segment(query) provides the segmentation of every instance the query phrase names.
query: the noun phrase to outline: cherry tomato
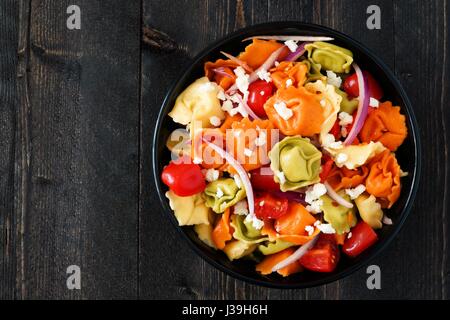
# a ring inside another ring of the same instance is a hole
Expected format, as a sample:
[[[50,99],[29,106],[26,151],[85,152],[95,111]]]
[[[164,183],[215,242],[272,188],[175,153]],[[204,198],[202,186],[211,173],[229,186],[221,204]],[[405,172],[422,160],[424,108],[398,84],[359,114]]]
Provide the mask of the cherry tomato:
[[[378,83],[370,73],[364,70],[363,73],[367,78],[368,82],[368,91],[370,96],[378,100],[382,98],[383,94],[383,91],[381,87]],[[347,94],[353,97],[359,97],[359,89],[356,72],[345,79],[343,86],[344,89]]]
[[[302,266],[307,269],[312,271],[319,272],[332,272],[336,267],[339,261],[340,257],[340,252],[337,244],[336,239],[334,234],[325,234],[321,233],[316,243],[313,248],[309,250],[306,254],[301,257],[299,261]]]
[[[266,194],[259,196],[255,198],[255,215],[260,219],[266,220],[269,219],[276,219],[282,216],[287,213],[288,209],[288,200],[286,199],[277,198],[267,192]]]
[[[322,159],[323,163],[322,165],[322,169],[319,175],[322,183],[327,180],[328,177],[330,173],[334,163],[333,159],[328,156],[329,155],[324,155]]]
[[[375,243],[378,239],[376,232],[366,223],[364,221],[360,221],[355,227],[351,229],[351,237],[346,239],[343,246],[343,252],[347,255],[351,257],[355,257],[357,256]]]
[[[247,104],[253,111],[257,116],[262,117],[267,117],[263,107],[265,103],[272,95],[274,90],[274,86],[270,83],[269,83],[264,80],[256,80],[250,84],[248,89],[249,93],[248,100]]]
[[[190,196],[198,193],[203,191],[206,187],[206,183],[202,173],[199,165],[191,163],[175,162],[171,161],[164,169],[161,176],[163,183],[167,185],[176,195],[181,196]]]
[[[254,189],[262,191],[279,191],[280,189],[280,185],[276,182],[275,182],[273,173],[270,169],[270,167],[262,167],[262,168],[251,171],[251,178],[250,178],[252,186]]]

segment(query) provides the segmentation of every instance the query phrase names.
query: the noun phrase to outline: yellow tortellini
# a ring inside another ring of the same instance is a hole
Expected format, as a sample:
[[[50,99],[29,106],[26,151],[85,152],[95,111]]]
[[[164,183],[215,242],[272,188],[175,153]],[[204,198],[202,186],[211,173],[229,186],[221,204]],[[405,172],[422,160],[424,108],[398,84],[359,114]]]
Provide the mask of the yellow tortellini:
[[[225,114],[221,107],[220,100],[217,98],[220,88],[216,83],[212,82],[211,83],[207,77],[203,77],[198,79],[186,88],[177,98],[174,107],[168,115],[173,118],[174,121],[183,125],[187,125],[194,121],[200,121],[203,128],[211,127],[210,118],[215,116],[222,120],[225,118]]]
[[[350,100],[348,97],[348,95],[345,91],[339,90],[341,89],[336,88],[336,93],[338,93],[342,98],[340,105],[340,112],[345,112],[349,114],[351,114],[357,109],[358,105],[358,99],[356,98]]]
[[[171,208],[174,212],[176,218],[180,226],[190,225],[205,224],[210,224],[209,220],[209,216],[210,210],[205,204],[204,200],[201,196],[201,194],[197,194],[190,196],[185,197],[181,197],[169,190],[165,195],[169,200],[169,204]]]
[[[342,98],[336,91],[334,86],[327,83],[319,79],[318,81],[306,84],[305,87],[308,91],[313,93],[320,92],[323,97],[323,104],[322,102],[323,109],[324,121],[321,126],[320,139],[322,143],[324,137],[332,128],[337,118],[338,113],[340,109]]]
[[[210,247],[215,248],[217,248],[216,247],[212,239],[212,234],[213,228],[211,224],[199,224],[194,226],[194,230],[200,240]]]
[[[352,170],[356,168],[361,166],[376,155],[382,152],[386,149],[381,142],[375,142],[371,141],[369,144],[365,143],[357,145],[350,145],[336,149],[329,147],[324,148],[331,154],[334,159],[337,166],[340,167],[346,166],[347,168]]]
[[[184,155],[191,155],[191,149],[190,136],[187,130],[182,128],[178,128],[172,132],[166,142],[166,146],[172,153],[176,157],[180,157]]]
[[[230,178],[221,178],[208,184],[205,189],[204,193],[206,201],[206,205],[211,208],[214,212],[219,213],[223,213],[225,209],[232,206],[241,200],[245,198],[246,193],[244,188],[239,188],[236,184],[234,179]]]
[[[336,73],[349,73],[351,65],[353,61],[353,53],[349,50],[330,43],[323,42],[317,41],[319,42],[314,42],[305,46],[308,53],[308,58],[314,63],[320,64],[325,70],[330,70]]]
[[[357,219],[354,207],[350,209],[338,204],[331,198],[327,195],[323,195],[320,199],[321,199],[323,203],[321,207],[323,214],[324,220],[332,225],[338,235],[347,232],[349,232],[352,227],[356,225]],[[345,199],[350,201],[350,197],[340,192],[339,195]]]
[[[252,244],[242,241],[238,240],[235,240],[228,242],[225,246],[223,250],[224,252],[227,256],[230,261],[236,260],[246,256],[250,254],[256,249],[257,245],[258,244]]]
[[[251,244],[263,242],[268,240],[268,237],[263,237],[260,232],[262,231],[255,229],[250,221],[245,221],[245,216],[241,215],[233,215],[231,219],[231,225],[234,229],[233,237],[238,240]]]
[[[274,242],[269,242],[266,244],[262,244],[258,246],[258,250],[264,255],[270,255],[284,250],[290,247],[295,245],[295,244],[278,239]]]
[[[382,224],[383,212],[380,204],[376,202],[376,196],[370,195],[363,193],[355,200],[355,202],[362,220],[371,226],[372,228],[377,229],[382,228]]]
[[[274,180],[279,183],[282,191],[294,190],[306,186],[319,182],[319,177],[322,153],[311,143],[309,139],[298,136],[292,136],[285,138],[276,144],[269,153],[271,163],[270,167],[274,173]]]

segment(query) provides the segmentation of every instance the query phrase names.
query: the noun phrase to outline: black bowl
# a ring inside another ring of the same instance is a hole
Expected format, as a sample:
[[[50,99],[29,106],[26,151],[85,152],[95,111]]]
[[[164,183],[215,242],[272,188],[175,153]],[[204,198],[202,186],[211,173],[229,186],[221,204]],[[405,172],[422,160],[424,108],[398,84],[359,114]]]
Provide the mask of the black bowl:
[[[349,37],[339,32],[322,26],[295,22],[272,22],[253,26],[242,29],[227,36],[208,47],[195,57],[193,61],[169,91],[164,101],[158,117],[154,134],[152,154],[154,179],[161,203],[168,218],[199,255],[212,265],[236,278],[260,285],[279,288],[305,288],[328,283],[347,276],[368,263],[371,259],[384,250],[394,238],[401,228],[410,211],[418,186],[421,154],[418,128],[411,104],[405,92],[397,79],[389,68],[366,47]],[[356,258],[351,259],[343,255],[336,270],[332,273],[316,273],[307,271],[284,278],[276,274],[264,276],[257,273],[253,262],[243,260],[230,262],[223,252],[213,250],[201,242],[191,227],[179,227],[164,195],[167,189],[160,181],[162,168],[170,161],[170,153],[165,147],[165,142],[170,134],[177,126],[167,114],[171,110],[177,96],[193,81],[203,75],[203,65],[205,61],[214,60],[221,57],[220,50],[237,55],[243,48],[245,44],[241,42],[244,38],[257,35],[274,35],[279,34],[330,36],[335,38],[334,43],[352,51],[355,59],[361,68],[369,71],[381,83],[385,93],[385,98],[400,106],[407,119],[408,136],[403,144],[396,153],[399,162],[403,170],[409,173],[408,177],[402,178],[403,188],[400,198],[392,208],[386,211],[387,215],[393,220],[393,225],[384,227],[378,232],[380,241]]]

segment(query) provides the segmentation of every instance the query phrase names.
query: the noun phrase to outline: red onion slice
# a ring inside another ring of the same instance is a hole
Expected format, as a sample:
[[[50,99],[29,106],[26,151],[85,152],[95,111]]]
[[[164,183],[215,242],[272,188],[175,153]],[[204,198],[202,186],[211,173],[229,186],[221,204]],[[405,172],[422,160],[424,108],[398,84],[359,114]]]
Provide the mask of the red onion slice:
[[[239,176],[241,180],[246,191],[247,200],[248,204],[249,214],[252,215],[254,214],[254,195],[250,180],[245,169],[241,165],[232,155],[216,145],[211,143],[204,139],[205,143],[218,154],[224,159],[235,169]]]
[[[248,72],[253,72],[253,69],[245,62],[232,55],[227,53],[223,51],[221,51],[222,54],[230,60],[236,63],[240,66],[245,70]]]
[[[356,116],[354,122],[353,126],[344,142],[344,145],[351,145],[359,133],[363,126],[368,113],[369,100],[368,83],[367,77],[364,76],[358,65],[354,61],[353,66],[355,70],[357,76],[359,91],[360,94],[358,100],[358,108]]]
[[[220,68],[216,68],[212,69],[212,71],[219,75],[230,78],[234,78],[228,73],[227,73],[223,67],[218,67]]]
[[[347,208],[353,208],[353,204],[349,202],[343,198],[326,182],[324,182],[324,184],[327,190],[327,194],[334,200],[339,204]]]
[[[285,61],[296,61],[299,57],[303,55],[305,51],[305,45],[311,42],[305,42],[300,45],[299,45],[295,51],[290,53],[285,59]]]
[[[260,119],[253,111],[248,105],[246,101],[240,96],[242,95],[237,94],[237,99],[238,97],[239,102],[243,107],[244,109],[251,118],[260,120]]]
[[[314,238],[300,247],[291,255],[277,264],[272,268],[272,272],[275,272],[293,263],[298,260],[312,248],[315,244],[318,238],[317,234]]]
[[[255,39],[268,40],[289,41],[287,40],[302,41],[330,41],[335,39],[331,37],[319,36],[306,36],[284,35],[262,35],[260,36],[254,36],[246,38],[242,41],[242,42]]]

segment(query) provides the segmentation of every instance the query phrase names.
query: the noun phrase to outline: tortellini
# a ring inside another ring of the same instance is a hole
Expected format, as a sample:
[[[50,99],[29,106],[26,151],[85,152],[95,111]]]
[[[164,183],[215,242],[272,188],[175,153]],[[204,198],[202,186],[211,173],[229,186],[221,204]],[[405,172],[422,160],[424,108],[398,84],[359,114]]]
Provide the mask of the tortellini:
[[[173,118],[174,121],[183,125],[187,125],[194,121],[200,121],[203,128],[211,127],[210,118],[215,116],[222,120],[225,118],[225,114],[221,107],[220,101],[217,97],[219,90],[221,90],[217,84],[209,81],[208,77],[203,77],[198,79],[186,88],[177,98],[174,107],[168,115]]]
[[[166,142],[166,146],[171,152],[173,156],[177,157],[181,157],[184,155],[191,155],[191,148],[190,137],[189,133],[186,129],[182,128],[178,128],[172,132]]]
[[[256,249],[257,245],[238,240],[234,240],[227,243],[223,250],[224,252],[227,256],[230,261],[236,260],[249,255]]]
[[[340,95],[342,98],[340,105],[340,112],[345,112],[349,114],[351,114],[357,109],[358,105],[358,100],[357,98],[351,99],[348,98],[348,94],[346,92],[336,88],[336,93]]]
[[[324,81],[326,78],[320,71],[321,68],[320,65],[313,62],[309,60],[304,60],[299,63],[305,64],[308,68],[307,77],[305,83],[307,83],[315,81],[320,80]]]
[[[295,245],[295,244],[279,239],[274,242],[268,242],[267,244],[263,244],[258,246],[258,250],[264,255],[270,255],[284,250]]]
[[[320,205],[324,215],[324,220],[332,225],[335,230],[337,234],[342,234],[350,231],[350,227],[351,228],[357,224],[357,218],[355,212],[355,208],[347,208],[341,205],[336,204],[334,200],[327,195],[324,195],[320,198],[324,204]],[[342,192],[338,194],[345,199],[350,201],[350,197]]]
[[[351,51],[347,49],[337,46],[333,44],[319,41],[320,42],[314,42],[305,46],[308,53],[308,58],[313,62],[319,64],[326,70],[330,70],[336,73],[349,73],[351,65],[353,61],[353,55]]]
[[[324,137],[332,128],[337,118],[338,113],[340,109],[340,105],[343,97],[336,93],[334,86],[326,83],[324,81],[318,80],[318,81],[306,84],[305,87],[307,90],[313,93],[320,92],[322,99],[323,114],[325,119],[321,126],[320,137],[322,143]]]
[[[217,213],[221,213],[225,211],[225,209],[232,206],[241,200],[245,198],[246,193],[244,188],[239,188],[236,184],[235,180],[231,178],[221,178],[212,182],[207,185],[204,191],[206,202],[206,206],[210,207],[213,211]]]
[[[211,224],[200,224],[194,226],[194,230],[197,234],[198,238],[203,242],[210,247],[215,248],[217,248],[216,247],[212,239],[212,234],[213,228]]]
[[[190,225],[205,224],[210,224],[209,220],[209,216],[210,210],[205,204],[204,200],[201,196],[201,194],[196,194],[191,196],[183,197],[178,196],[170,190],[165,194],[169,200],[169,204],[171,208],[174,212],[176,218],[180,226]]]
[[[274,180],[279,183],[282,191],[294,190],[306,186],[319,182],[319,175],[321,163],[321,158],[322,154],[315,146],[311,144],[309,139],[298,136],[293,136],[285,138],[276,144],[269,153],[271,163],[270,167],[274,173]]]
[[[376,197],[372,195],[369,195],[365,193],[359,196],[355,201],[357,207],[362,220],[372,227],[372,228],[377,229],[382,228],[382,224],[383,212],[380,204],[376,202]]]
[[[340,168],[344,166],[351,170],[359,167],[363,165],[375,156],[387,149],[379,142],[372,142],[356,145],[350,145],[343,147],[337,149],[329,147],[324,148],[332,155],[335,160],[336,165]]]
[[[251,244],[263,242],[268,240],[268,237],[264,237],[261,235],[261,231],[254,228],[251,221],[246,221],[245,216],[241,215],[233,215],[231,219],[231,225],[234,229],[233,237],[238,240]]]

